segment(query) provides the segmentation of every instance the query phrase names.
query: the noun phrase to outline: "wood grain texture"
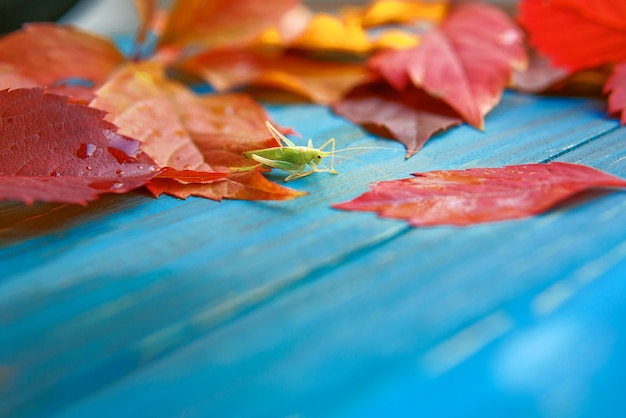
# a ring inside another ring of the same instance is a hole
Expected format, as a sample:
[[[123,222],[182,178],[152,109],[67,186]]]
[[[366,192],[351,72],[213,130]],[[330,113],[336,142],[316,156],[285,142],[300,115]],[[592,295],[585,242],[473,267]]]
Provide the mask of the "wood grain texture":
[[[384,146],[390,150],[359,150],[345,155],[359,160],[338,160],[338,176],[319,174],[292,183],[310,195],[290,202],[214,202],[201,199],[154,199],[142,193],[105,197],[85,208],[67,205],[0,203],[0,416],[176,416],[489,416],[607,416],[625,406],[619,390],[626,368],[623,358],[626,330],[623,322],[626,278],[626,193],[592,193],[533,219],[460,228],[411,229],[400,222],[378,219],[372,214],[340,212],[328,205],[358,196],[371,181],[405,177],[411,172],[558,160],[583,163],[626,178],[625,131],[605,115],[603,102],[509,94],[487,118],[485,133],[463,126],[433,139],[414,157],[405,162],[401,145],[372,137],[317,105],[270,106],[269,110],[280,125],[292,126],[316,144],[335,136],[338,149],[350,146]]]

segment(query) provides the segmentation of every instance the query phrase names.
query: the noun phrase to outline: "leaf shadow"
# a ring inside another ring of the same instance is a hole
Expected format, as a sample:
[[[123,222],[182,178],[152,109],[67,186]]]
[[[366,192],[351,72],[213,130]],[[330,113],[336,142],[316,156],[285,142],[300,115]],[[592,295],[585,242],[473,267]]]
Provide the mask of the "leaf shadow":
[[[579,208],[588,203],[606,196],[621,192],[622,193],[626,193],[626,191],[619,189],[605,188],[603,189],[588,189],[575,194],[551,207],[548,211],[553,212],[564,210],[570,210],[574,208]]]
[[[61,234],[71,228],[94,222],[103,217],[116,213],[126,207],[139,205],[151,197],[147,192],[133,191],[122,195],[114,194],[106,194],[85,206],[73,204],[67,204],[36,202],[32,205],[28,205],[21,202],[11,201],[0,202],[0,248],[10,246],[31,239],[49,235]]]

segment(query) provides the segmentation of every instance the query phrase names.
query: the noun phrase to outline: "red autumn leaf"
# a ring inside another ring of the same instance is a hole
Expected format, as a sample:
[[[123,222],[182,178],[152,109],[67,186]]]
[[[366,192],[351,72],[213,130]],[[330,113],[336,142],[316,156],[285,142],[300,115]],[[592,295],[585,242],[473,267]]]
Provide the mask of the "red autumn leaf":
[[[199,76],[220,91],[251,85],[280,88],[308,98],[315,102],[325,104],[336,102],[348,91],[358,85],[371,80],[372,74],[362,64],[320,60],[287,53],[265,53],[248,50],[224,49],[211,51],[195,56],[181,64],[181,69]]]
[[[210,183],[228,177],[229,172],[206,172],[191,170],[178,170],[167,167],[159,172],[154,178],[157,179],[173,179],[182,184],[189,184],[196,183],[201,184]]]
[[[604,187],[626,187],[626,181],[590,167],[568,163],[555,162],[547,164],[532,164],[494,168],[476,168],[465,170],[436,171],[414,174],[414,178],[381,182],[371,186],[372,190],[351,201],[333,205],[337,209],[377,212],[382,217],[407,220],[412,226],[462,225],[522,218],[541,213],[575,194],[591,188]]]
[[[362,125],[371,132],[379,135],[396,139],[405,145],[407,149],[407,158],[416,153],[433,134],[457,125],[462,122],[459,116],[446,105],[412,86],[408,86],[402,91],[398,91],[385,84],[371,84],[358,87],[344,99],[332,107],[335,112],[351,121]]]
[[[105,80],[114,68],[124,61],[124,57],[110,41],[90,34],[74,28],[47,23],[27,24],[23,29],[9,34],[0,39],[0,72],[3,65],[25,79],[42,86],[54,86],[70,79],[79,79],[95,85],[99,84]],[[2,83],[0,88],[14,88],[18,86]],[[3,77],[0,73],[0,84]]]
[[[156,168],[153,161],[144,153],[140,151],[139,142],[116,133],[116,127],[103,119],[104,112],[82,105],[69,103],[65,97],[45,93],[41,88],[0,91],[0,199],[20,200],[31,204],[34,200],[83,204],[98,197],[101,193],[122,193],[141,186],[155,174]]]
[[[519,21],[529,32],[531,44],[552,60],[555,65],[574,71],[586,68],[591,68],[605,64],[626,61],[626,2],[619,0],[598,0],[594,1],[572,0],[522,0],[519,5]]]
[[[402,90],[410,83],[423,89],[431,95],[445,102],[457,111],[469,124],[482,129],[484,116],[498,103],[504,89],[510,80],[513,69],[525,67],[525,49],[522,42],[523,34],[505,14],[493,6],[469,3],[453,7],[450,13],[439,27],[426,33],[417,47],[403,50],[386,50],[374,56],[370,61],[371,67],[380,73],[395,89]]]
[[[618,65],[614,68],[613,74],[609,78],[605,86],[605,92],[609,93],[608,104],[608,109],[610,113],[621,113],[621,123],[622,125],[626,124],[626,62]]]
[[[274,0],[270,1],[248,0],[216,0],[208,1],[186,0],[177,0],[174,5],[160,41],[163,45],[172,44],[183,45],[198,44],[213,47],[237,44],[251,40],[264,30],[278,23],[283,15],[298,4],[298,0]]]
[[[268,182],[262,183],[252,175],[225,174],[230,168],[255,165],[240,155],[244,151],[275,146],[276,142],[268,132],[264,124],[268,117],[264,110],[248,96],[242,94],[198,96],[180,84],[166,79],[162,67],[155,63],[128,64],[116,73],[97,93],[97,97],[90,105],[108,112],[107,119],[120,126],[120,132],[136,138],[142,143],[142,149],[163,168],[170,168],[167,175],[159,176],[151,181],[149,189],[158,194],[163,192],[183,198],[193,194],[219,200],[223,198],[244,199],[270,198],[281,199],[299,196],[299,192]],[[220,182],[228,182],[230,186],[216,184]]]

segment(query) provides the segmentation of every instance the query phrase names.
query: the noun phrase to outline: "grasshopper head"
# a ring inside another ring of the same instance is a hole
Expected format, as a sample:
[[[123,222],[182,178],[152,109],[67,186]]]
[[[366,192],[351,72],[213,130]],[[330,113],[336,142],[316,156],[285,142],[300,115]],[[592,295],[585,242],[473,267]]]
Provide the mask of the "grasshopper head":
[[[328,152],[317,149],[314,155],[313,161],[317,164],[319,165],[324,158],[329,157],[329,156],[334,157],[334,153],[332,152]],[[337,174],[337,172],[334,168],[334,158],[333,158],[331,163],[331,167],[329,171],[333,174]]]

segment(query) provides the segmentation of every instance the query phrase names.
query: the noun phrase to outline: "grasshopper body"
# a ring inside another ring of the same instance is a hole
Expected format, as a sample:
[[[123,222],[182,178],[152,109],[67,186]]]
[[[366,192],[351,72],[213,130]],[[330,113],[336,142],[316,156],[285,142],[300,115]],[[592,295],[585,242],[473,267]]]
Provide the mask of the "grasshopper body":
[[[319,148],[314,148],[310,139],[307,146],[297,146],[291,141],[275,129],[268,120],[265,123],[272,136],[282,145],[277,147],[249,151],[242,153],[245,157],[258,162],[264,167],[275,168],[291,173],[284,180],[288,181],[299,178],[318,172],[329,172],[333,174],[338,174],[334,167],[335,143],[334,138],[329,139]],[[331,167],[328,168],[320,164],[323,158],[331,156]],[[331,144],[331,151],[324,151],[324,149]]]

